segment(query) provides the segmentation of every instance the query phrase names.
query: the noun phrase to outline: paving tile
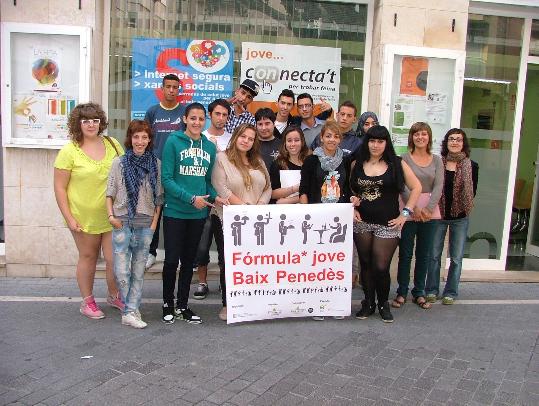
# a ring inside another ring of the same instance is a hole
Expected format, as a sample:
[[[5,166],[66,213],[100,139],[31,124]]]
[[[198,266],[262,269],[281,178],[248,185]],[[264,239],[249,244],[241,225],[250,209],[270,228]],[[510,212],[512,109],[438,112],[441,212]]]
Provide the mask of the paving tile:
[[[219,297],[216,282],[207,300],[196,304],[196,310],[206,322],[200,326],[190,326],[183,322],[164,327],[160,321],[160,304],[143,302],[144,317],[151,324],[142,331],[120,328],[118,313],[107,311],[107,318],[96,322],[79,317],[76,303],[42,302],[37,308],[33,302],[2,302],[0,313],[2,332],[0,339],[0,403],[48,405],[126,404],[227,406],[254,405],[403,405],[534,405],[539,405],[539,349],[535,344],[539,339],[539,309],[536,305],[459,305],[449,309],[436,305],[434,317],[406,309],[399,313],[399,322],[392,326],[385,325],[374,318],[363,323],[348,319],[341,322],[313,323],[309,320],[277,320],[225,326],[217,320]],[[0,295],[78,295],[75,280],[3,278],[0,282]],[[461,283],[461,298],[539,298],[539,285]],[[147,280],[145,284],[145,298],[160,299],[162,286],[161,281]],[[100,298],[106,294],[106,281],[96,280],[95,292]],[[427,324],[431,335],[418,334]],[[80,355],[93,354],[92,360],[80,360]],[[513,318],[516,306],[523,318]],[[354,290],[354,300],[361,299],[361,292]]]

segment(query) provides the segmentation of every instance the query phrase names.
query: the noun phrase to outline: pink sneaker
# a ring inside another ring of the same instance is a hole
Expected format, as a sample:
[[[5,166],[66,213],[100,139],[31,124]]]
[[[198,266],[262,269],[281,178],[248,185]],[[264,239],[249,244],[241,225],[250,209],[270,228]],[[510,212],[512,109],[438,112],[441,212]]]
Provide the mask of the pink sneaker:
[[[96,302],[93,296],[89,296],[84,298],[80,306],[80,313],[85,316],[92,319],[101,319],[105,317],[104,313],[100,309]]]
[[[125,304],[122,301],[119,296],[119,291],[117,294],[113,296],[109,295],[107,297],[107,302],[109,305],[118,309],[122,312],[123,312],[125,308]]]

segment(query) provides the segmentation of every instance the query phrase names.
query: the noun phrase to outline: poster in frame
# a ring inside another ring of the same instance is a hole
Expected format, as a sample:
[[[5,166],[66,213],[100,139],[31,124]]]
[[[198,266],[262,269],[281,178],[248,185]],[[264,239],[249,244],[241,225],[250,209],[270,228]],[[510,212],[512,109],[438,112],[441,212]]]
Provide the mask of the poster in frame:
[[[68,141],[67,120],[69,113],[78,103],[89,100],[91,27],[17,23],[2,23],[1,65],[2,111],[2,146],[7,147],[48,148],[60,148]]]

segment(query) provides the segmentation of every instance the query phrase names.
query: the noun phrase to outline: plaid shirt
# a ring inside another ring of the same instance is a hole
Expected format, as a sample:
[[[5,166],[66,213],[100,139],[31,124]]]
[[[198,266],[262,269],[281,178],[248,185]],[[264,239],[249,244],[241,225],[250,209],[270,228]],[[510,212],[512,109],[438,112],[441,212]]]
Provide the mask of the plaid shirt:
[[[232,134],[235,128],[241,124],[246,123],[252,124],[254,126],[256,125],[255,116],[248,111],[245,111],[239,115],[239,116],[235,114],[233,107],[228,118],[225,128],[226,131]]]

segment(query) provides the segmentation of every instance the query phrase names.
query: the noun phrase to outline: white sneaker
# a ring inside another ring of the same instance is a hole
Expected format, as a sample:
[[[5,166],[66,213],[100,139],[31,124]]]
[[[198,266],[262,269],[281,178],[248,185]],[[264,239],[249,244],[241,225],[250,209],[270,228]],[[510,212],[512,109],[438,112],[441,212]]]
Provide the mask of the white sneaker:
[[[323,316],[313,316],[312,319],[316,321],[322,321],[326,318]]]
[[[122,315],[122,325],[125,325],[130,326],[134,328],[141,329],[146,327],[147,325],[141,318],[137,317],[138,315],[133,312],[130,312],[125,315]]]
[[[345,317],[343,316],[338,315],[340,316],[333,316],[333,319],[337,320],[341,320],[345,319]]]
[[[149,254],[146,263],[145,268],[148,269],[149,269],[155,264],[156,260],[156,256],[152,255],[154,254]]]

